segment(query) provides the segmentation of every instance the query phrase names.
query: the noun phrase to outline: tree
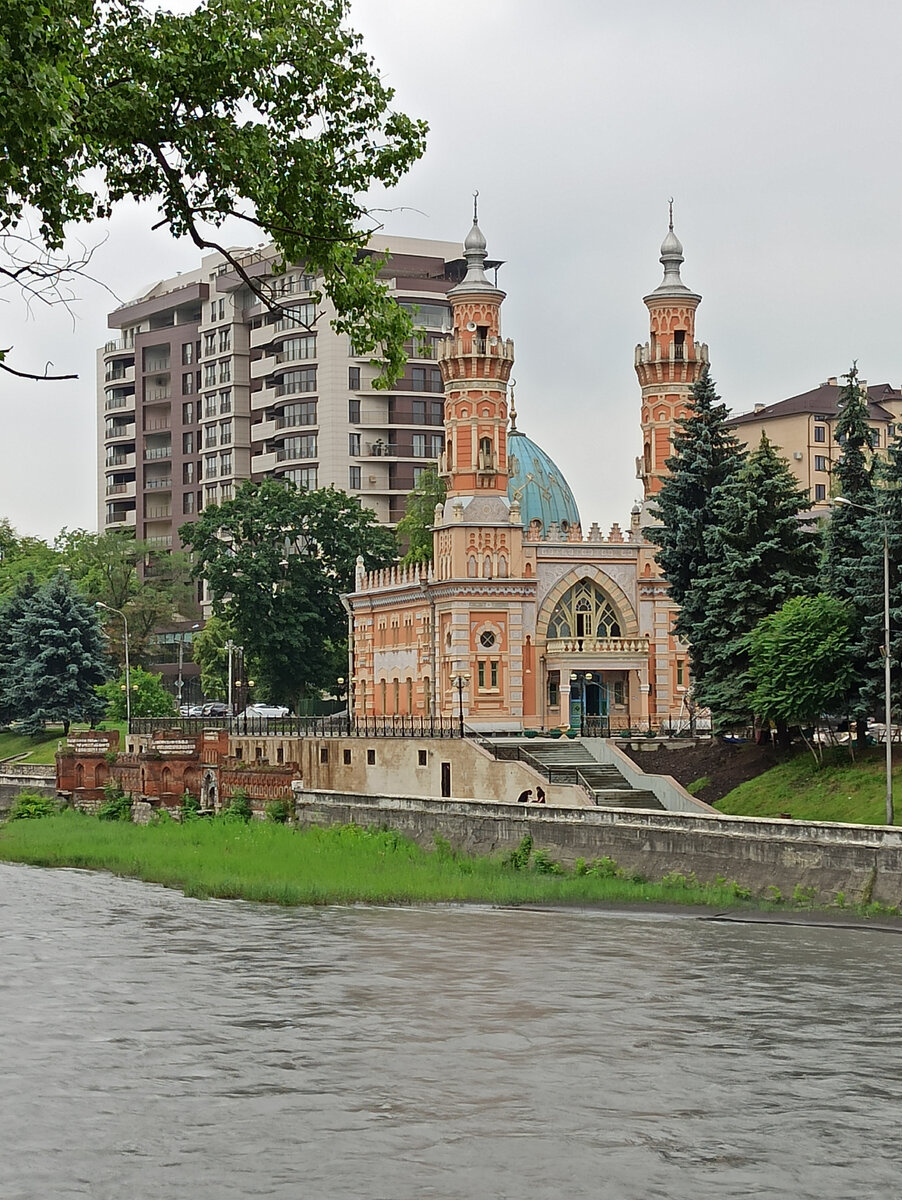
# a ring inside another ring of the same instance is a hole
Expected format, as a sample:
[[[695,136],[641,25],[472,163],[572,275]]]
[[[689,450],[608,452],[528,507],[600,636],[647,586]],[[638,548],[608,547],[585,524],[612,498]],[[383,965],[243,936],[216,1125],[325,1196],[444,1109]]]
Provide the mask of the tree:
[[[37,590],[33,577],[27,576],[18,585],[12,593],[0,600],[0,726],[7,726],[17,715],[9,700],[9,686],[16,668],[16,660],[12,639],[12,630],[16,623],[27,611]]]
[[[748,635],[761,618],[777,610],[789,598],[815,590],[820,550],[818,535],[800,523],[799,514],[808,504],[808,495],[799,486],[787,463],[763,433],[759,445],[727,480],[712,491],[710,502],[711,524],[705,533],[706,558],[696,582],[705,599],[704,609],[693,630],[693,640],[704,647],[702,671],[694,678],[696,698],[711,709],[715,731],[751,723],[752,713],[748,675]]]
[[[136,717],[165,717],[178,715],[172,694],[163,687],[162,676],[147,671],[138,666],[129,670],[131,693],[131,716]],[[106,715],[108,719],[122,721],[126,719],[128,711],[126,700],[126,679],[125,672],[101,685],[98,690],[100,695],[107,703]]]
[[[401,561],[406,565],[431,562],[433,558],[433,536],[432,529],[435,519],[435,509],[438,504],[444,504],[447,490],[445,483],[433,466],[423,471],[414,488],[407,496],[405,514],[397,524],[397,534],[402,543],[406,543],[407,549]]]
[[[850,657],[850,645],[855,617],[849,605],[827,594],[791,598],[776,612],[762,619],[751,633],[749,640],[749,674],[754,687],[750,702],[760,717],[789,726],[816,727],[823,715],[841,712],[854,680],[854,669]],[[816,739],[806,740],[816,761],[821,762],[822,754]]]
[[[224,701],[227,699],[228,684],[228,652],[227,641],[237,642],[237,635],[235,630],[224,617],[214,615],[209,618],[200,632],[195,635],[192,641],[192,653],[194,662],[200,667],[201,688],[203,696],[209,699]]]
[[[94,604],[99,601],[113,609],[124,611],[128,620],[130,657],[133,663],[147,666],[153,655],[152,634],[159,625],[191,611],[195,606],[190,564],[187,554],[176,552],[158,556],[147,542],[136,541],[127,531],[110,531],[100,535],[81,530],[64,530],[54,542],[63,562],[82,593]],[[124,625],[117,613],[103,612],[101,616],[113,658],[120,667],[124,664]]]
[[[103,217],[124,197],[157,202],[163,225],[203,249],[221,251],[243,282],[267,304],[279,305],[271,289],[212,233],[234,216],[275,241],[283,265],[302,261],[310,273],[319,273],[337,312],[336,329],[352,333],[357,347],[382,358],[385,383],[399,376],[412,323],[377,278],[381,259],[365,254],[367,214],[358,197],[376,183],[391,187],[423,152],[426,125],[391,110],[392,96],[355,34],[345,27],[348,0],[203,0],[185,13],[145,7],[137,0],[46,0],[36,5],[0,0],[0,101],[4,114],[4,146],[0,161],[0,233],[7,240],[0,275],[38,295],[59,283],[61,263],[42,254],[17,256],[18,238],[30,242],[24,219],[36,212],[40,247],[51,255],[63,245],[67,223]]]
[[[874,487],[874,461],[871,451],[871,432],[868,422],[867,397],[858,383],[857,365],[853,362],[839,399],[839,412],[834,435],[842,447],[833,471],[836,491],[850,504],[834,505],[827,529],[821,576],[822,590],[847,603],[853,615],[853,632],[850,652],[855,666],[847,710],[858,721],[858,741],[864,741],[868,713],[867,692],[868,663],[873,651],[864,632],[864,625],[876,591],[882,596],[882,529],[880,535],[881,559],[878,567],[871,554],[874,545],[873,516],[877,500]],[[869,569],[872,577],[868,581],[865,572]],[[877,673],[882,676],[882,665]]]
[[[102,716],[105,705],[96,689],[108,677],[107,662],[101,629],[94,609],[81,597],[65,574],[60,571],[50,582],[35,592],[9,630],[9,665],[3,680],[3,701],[22,723],[23,732],[38,734],[47,721],[62,721],[66,734],[72,721],[94,722]]]
[[[346,664],[347,617],[340,596],[353,590],[356,559],[361,555],[368,570],[385,566],[395,559],[394,534],[375,524],[375,514],[335,488],[306,491],[279,479],[260,482],[244,481],[232,500],[205,508],[197,522],[181,527],[180,538],[193,552],[195,576],[206,580],[212,595],[214,615],[224,618],[255,665],[257,686],[269,700],[298,705],[304,696],[334,685]]]
[[[864,515],[861,529],[865,543],[864,556],[860,566],[861,647],[865,662],[861,690],[861,699],[869,712],[882,709],[885,685],[883,652],[884,642],[884,533],[887,537],[889,554],[890,636],[892,704],[897,711],[902,705],[902,672],[898,669],[902,659],[902,436],[898,436],[888,445],[886,461],[876,459],[874,469],[877,485],[874,490],[874,512]]]
[[[646,531],[647,538],[658,545],[657,561],[670,585],[671,596],[681,608],[674,628],[690,642],[693,677],[700,676],[704,671],[703,646],[696,637],[698,625],[704,616],[706,600],[700,581],[708,562],[707,532],[715,521],[710,507],[715,490],[734,474],[743,462],[744,453],[735,437],[726,426],[728,411],[716,391],[706,364],[692,389],[691,410],[674,435],[673,455],[666,460],[668,471],[651,512],[662,523]]]
[[[29,578],[39,583],[48,581],[60,567],[60,555],[42,539],[19,535],[7,519],[3,517],[0,521],[0,598],[13,593],[23,581]]]

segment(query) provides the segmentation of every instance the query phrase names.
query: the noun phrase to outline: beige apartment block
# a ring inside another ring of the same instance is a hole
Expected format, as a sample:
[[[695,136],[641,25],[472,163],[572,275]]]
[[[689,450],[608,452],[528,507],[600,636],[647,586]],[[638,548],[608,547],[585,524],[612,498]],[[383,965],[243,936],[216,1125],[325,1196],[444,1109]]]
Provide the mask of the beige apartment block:
[[[377,369],[355,351],[349,337],[332,330],[333,307],[318,291],[320,280],[298,267],[274,275],[275,250],[269,245],[240,253],[243,269],[271,287],[284,311],[270,312],[220,254],[205,256],[197,270],[157,282],[107,317],[115,336],[98,353],[98,528],[129,529],[162,552],[179,546],[178,529],[210,504],[227,500],[244,479],[285,478],[310,488],[333,485],[358,497],[385,524],[393,525],[403,515],[406,497],[421,474],[444,450],[444,398],[436,345],[451,329],[447,292],[466,274],[461,244],[381,235],[372,239],[367,253],[389,253],[381,274],[394,298],[413,313],[417,330],[404,375],[389,393],[371,388]]]
[[[831,472],[841,449],[834,435],[843,383],[833,376],[815,389],[771,405],[757,404],[753,411],[730,418],[728,425],[746,447],[755,449],[763,432],[788,462],[800,485],[808,491],[814,508],[828,507],[832,492]],[[872,433],[872,446],[875,453],[885,451],[902,419],[902,392],[888,384],[868,386],[866,381],[859,381],[868,398],[869,422]]]

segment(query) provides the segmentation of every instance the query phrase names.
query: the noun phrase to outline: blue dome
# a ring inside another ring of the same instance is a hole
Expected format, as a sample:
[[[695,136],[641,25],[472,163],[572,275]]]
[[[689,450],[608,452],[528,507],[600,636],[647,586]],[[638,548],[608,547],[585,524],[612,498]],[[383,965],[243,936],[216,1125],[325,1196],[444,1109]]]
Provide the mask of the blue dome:
[[[527,531],[533,522],[540,521],[542,534],[546,536],[552,523],[556,523],[562,533],[567,533],[572,525],[580,525],[580,517],[574,497],[560,470],[544,451],[517,429],[511,429],[508,436],[508,454],[510,473],[508,495],[510,502],[519,502],[523,526]]]

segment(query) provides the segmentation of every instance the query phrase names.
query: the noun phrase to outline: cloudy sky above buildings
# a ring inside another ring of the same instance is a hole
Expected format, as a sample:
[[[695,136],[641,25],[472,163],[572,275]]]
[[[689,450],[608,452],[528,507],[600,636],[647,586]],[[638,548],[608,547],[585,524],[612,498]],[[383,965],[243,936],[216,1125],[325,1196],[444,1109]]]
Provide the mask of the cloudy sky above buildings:
[[[388,233],[453,240],[466,235],[475,188],[491,256],[506,260],[498,281],[507,290],[503,330],[515,340],[518,424],[556,460],[576,494],[584,524],[624,522],[641,489],[634,475],[639,438],[639,391],[633,368],[634,346],[648,337],[643,297],[660,282],[659,246],[667,227],[667,201],[674,196],[675,228],[685,247],[684,282],[704,296],[697,320],[720,392],[736,413],[793,395],[845,371],[854,357],[867,381],[902,383],[899,288],[902,106],[897,95],[902,6],[889,0],[760,0],[752,6],[718,0],[641,0],[631,5],[605,0],[462,0],[449,7],[426,0],[357,0],[352,16],[403,110],[429,120],[428,153],[393,193],[372,195]],[[74,315],[37,306],[29,314],[11,292],[0,293],[3,346],[15,345],[14,365],[79,372],[75,383],[35,383],[0,378],[0,510],[21,532],[51,537],[63,526],[96,526],[95,349],[107,339],[106,312],[160,278],[198,265],[195,249],[152,229],[154,210],[124,205],[111,222],[82,234],[96,251]]]

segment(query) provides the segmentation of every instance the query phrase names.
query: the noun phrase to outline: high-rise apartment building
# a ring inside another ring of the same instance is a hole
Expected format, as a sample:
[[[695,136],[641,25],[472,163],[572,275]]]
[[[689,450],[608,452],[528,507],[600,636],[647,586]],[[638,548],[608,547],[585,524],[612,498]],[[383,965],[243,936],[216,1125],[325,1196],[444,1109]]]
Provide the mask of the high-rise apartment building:
[[[178,546],[178,529],[208,505],[230,499],[241,480],[282,477],[309,488],[333,485],[356,496],[385,524],[394,524],[404,513],[405,499],[423,469],[437,460],[444,447],[444,402],[436,345],[451,328],[448,292],[467,272],[460,244],[386,236],[372,239],[369,253],[390,253],[381,273],[395,299],[413,312],[417,330],[403,378],[388,392],[371,388],[377,371],[330,322],[334,312],[326,296],[316,302],[317,280],[299,267],[273,277],[274,249],[265,247],[242,254],[242,266],[252,276],[269,282],[283,309],[270,312],[220,254],[206,256],[197,270],[161,281],[109,315],[108,323],[119,335],[98,353],[99,529],[134,529],[136,537],[164,550]]]

